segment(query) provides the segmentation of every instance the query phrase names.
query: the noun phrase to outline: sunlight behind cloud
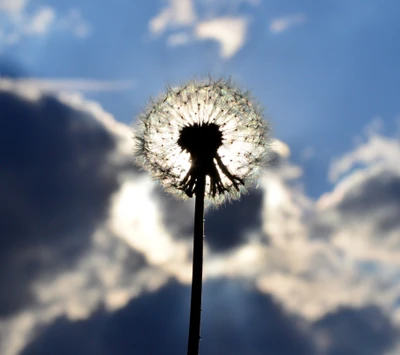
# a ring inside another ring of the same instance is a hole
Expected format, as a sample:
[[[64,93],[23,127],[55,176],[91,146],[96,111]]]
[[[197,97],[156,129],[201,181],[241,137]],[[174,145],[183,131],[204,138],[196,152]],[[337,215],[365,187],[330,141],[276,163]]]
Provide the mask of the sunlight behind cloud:
[[[110,214],[109,228],[116,236],[121,238],[125,241],[133,248],[143,253],[150,264],[161,267],[166,271],[187,282],[190,280],[190,264],[188,261],[189,252],[191,244],[184,241],[178,242],[173,240],[160,221],[160,216],[157,205],[151,195],[155,184],[147,177],[143,177],[139,180],[133,181],[127,181],[123,184],[119,193],[114,197]]]

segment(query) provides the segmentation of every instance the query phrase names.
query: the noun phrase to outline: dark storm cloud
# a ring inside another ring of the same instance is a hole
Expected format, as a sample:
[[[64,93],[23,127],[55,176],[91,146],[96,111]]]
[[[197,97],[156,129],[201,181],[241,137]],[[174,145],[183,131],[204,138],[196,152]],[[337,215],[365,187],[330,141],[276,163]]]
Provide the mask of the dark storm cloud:
[[[238,279],[216,279],[205,282],[203,301],[201,354],[218,355],[224,354],[235,355],[282,354],[293,355],[382,355],[394,345],[399,333],[379,308],[372,306],[359,309],[343,308],[325,316],[320,320],[312,324],[303,319],[287,314],[271,296],[263,294]],[[125,307],[113,313],[100,309],[86,320],[78,321],[68,320],[64,317],[59,318],[46,328],[38,331],[32,342],[25,348],[21,355],[57,354],[61,355],[112,354],[116,355],[145,354],[153,355],[178,354],[185,354],[188,330],[190,289],[172,280],[165,286],[153,293],[144,294],[133,300]]]
[[[297,355],[315,355],[314,346],[305,332],[300,329],[299,320],[287,314],[282,308],[270,295],[266,295],[247,285],[228,279],[218,279],[207,283],[204,291],[202,336],[204,340],[202,344],[202,353],[217,355],[221,354],[240,355],[274,354]]]
[[[246,233],[252,230],[261,230],[262,224],[262,218],[261,214],[262,210],[263,193],[261,189],[251,189],[249,194],[243,195],[239,201],[235,201],[222,205],[216,211],[211,207],[206,211],[205,226],[205,241],[213,252],[223,252],[233,248],[237,247],[246,242]],[[167,194],[160,188],[154,189],[154,196],[162,204],[160,210],[162,214],[163,221],[173,237],[180,238],[192,238],[193,234],[193,219],[194,209],[193,205],[194,201],[190,200],[186,201],[178,200]]]
[[[135,354],[181,354],[185,353],[186,340],[187,332],[185,328],[189,311],[188,302],[190,296],[189,289],[181,286],[174,282],[172,282],[155,293],[145,294],[132,301],[125,307],[114,313],[107,313],[104,309],[100,309],[87,320],[74,322],[62,317],[58,319],[46,329],[23,351],[21,355],[57,354],[62,355],[112,354],[116,355]]]
[[[0,301],[0,317],[9,315],[34,300],[30,292],[31,281],[40,273],[50,273],[69,266],[89,247],[91,234],[96,226],[106,215],[109,199],[118,186],[116,173],[107,166],[106,156],[115,148],[113,136],[89,114],[74,109],[49,96],[44,96],[36,101],[27,100],[10,92],[0,90]]]
[[[179,239],[186,238],[193,238],[193,231],[194,211],[193,200],[186,200],[178,199],[164,191],[161,186],[157,186],[152,192],[152,196],[159,202],[160,206],[159,210],[161,213],[162,219],[172,237]]]
[[[239,201],[235,201],[226,204],[217,210],[210,209],[206,214],[205,233],[205,240],[212,250],[218,252],[223,252],[233,248],[237,247],[246,242],[246,235],[248,231],[255,230],[260,231],[262,227],[262,218],[261,214],[262,210],[263,194],[262,189],[251,189],[249,194],[243,195]]]
[[[101,309],[84,321],[70,321],[64,318],[60,318],[38,335],[23,351],[22,355],[58,354],[63,355],[109,354],[122,355],[139,354],[160,355],[186,353],[187,332],[190,292],[189,288],[173,281],[154,293],[145,294],[132,301],[124,308],[114,313],[108,313]],[[212,355],[228,354],[233,355],[281,354],[290,355],[311,355],[315,354],[313,346],[297,325],[296,321],[290,317],[268,296],[264,295],[253,289],[247,289],[239,280],[226,280],[220,279],[205,283],[203,313],[201,353]]]
[[[383,355],[394,345],[399,338],[400,334],[398,329],[395,329],[391,323],[378,307],[372,306],[368,306],[358,309],[353,309],[348,307],[339,309],[332,313],[327,315],[313,325],[314,334],[324,340],[326,348],[324,355]]]

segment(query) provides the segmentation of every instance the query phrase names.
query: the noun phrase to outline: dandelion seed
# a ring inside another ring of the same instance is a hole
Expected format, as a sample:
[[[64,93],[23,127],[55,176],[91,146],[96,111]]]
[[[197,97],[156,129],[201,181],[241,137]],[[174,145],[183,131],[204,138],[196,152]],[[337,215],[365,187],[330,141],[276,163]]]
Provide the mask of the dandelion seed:
[[[168,89],[166,93],[154,100],[140,117],[140,123],[137,128],[135,154],[140,165],[149,171],[151,175],[161,183],[168,192],[184,197],[192,197],[199,180],[206,175],[205,198],[215,203],[220,203],[228,199],[237,199],[257,177],[262,163],[268,153],[268,128],[263,118],[260,107],[247,93],[243,93],[229,82],[224,80],[214,81],[210,80],[206,82],[191,81],[182,87]]]

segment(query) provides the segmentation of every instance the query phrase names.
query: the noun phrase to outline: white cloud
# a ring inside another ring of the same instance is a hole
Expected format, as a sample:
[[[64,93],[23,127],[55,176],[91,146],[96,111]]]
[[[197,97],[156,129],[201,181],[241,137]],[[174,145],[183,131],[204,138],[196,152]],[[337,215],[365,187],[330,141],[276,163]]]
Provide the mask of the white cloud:
[[[218,41],[221,47],[220,54],[222,58],[229,58],[236,54],[236,53],[245,43],[248,21],[246,18],[236,17],[238,18],[230,17],[226,17],[224,18],[218,18],[208,21],[200,22],[196,27],[195,34],[200,39],[212,39]]]
[[[352,171],[356,165],[360,171],[360,166],[368,167],[373,164],[376,167],[395,169],[399,167],[400,145],[399,140],[394,137],[391,138],[380,135],[376,133],[369,133],[369,137],[368,141],[358,145],[353,151],[336,160],[333,162],[329,172],[329,178],[331,182],[336,182],[341,177],[350,171]]]
[[[398,140],[375,133],[353,151],[336,160],[331,166],[335,176],[343,176],[330,193],[323,194],[315,203],[307,198],[302,191],[285,185],[281,180],[281,173],[276,180],[270,176],[265,180],[267,195],[265,214],[265,230],[270,237],[270,246],[265,248],[264,256],[259,259],[260,269],[268,270],[258,276],[259,289],[272,293],[292,311],[297,312],[310,319],[317,319],[340,305],[361,306],[369,303],[378,305],[391,315],[393,320],[400,324],[400,311],[395,304],[400,290],[400,237],[400,224],[397,219],[400,212],[399,196],[400,192],[400,171],[398,160],[400,144]],[[363,168],[353,168],[361,163]]]
[[[294,14],[277,18],[271,21],[269,28],[272,33],[278,34],[283,32],[294,26],[300,25],[305,23],[307,20],[307,16],[303,13],[298,13]]]
[[[151,33],[157,35],[161,34],[169,27],[176,27],[189,26],[193,24],[196,20],[196,16],[193,1],[191,0],[170,0],[169,5],[162,10],[158,15],[151,19],[149,26]]]

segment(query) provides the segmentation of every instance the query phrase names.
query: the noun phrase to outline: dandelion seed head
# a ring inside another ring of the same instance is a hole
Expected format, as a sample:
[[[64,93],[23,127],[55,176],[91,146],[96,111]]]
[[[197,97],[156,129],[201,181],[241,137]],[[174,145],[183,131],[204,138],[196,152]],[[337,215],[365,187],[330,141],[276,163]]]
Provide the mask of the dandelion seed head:
[[[206,176],[205,198],[219,204],[227,199],[237,199],[258,176],[262,164],[269,152],[269,129],[259,106],[248,93],[243,93],[228,80],[191,81],[179,88],[168,88],[166,92],[153,101],[140,116],[135,135],[135,154],[137,163],[150,172],[155,179],[159,180],[166,190],[181,197],[193,197],[198,179],[202,176]]]

